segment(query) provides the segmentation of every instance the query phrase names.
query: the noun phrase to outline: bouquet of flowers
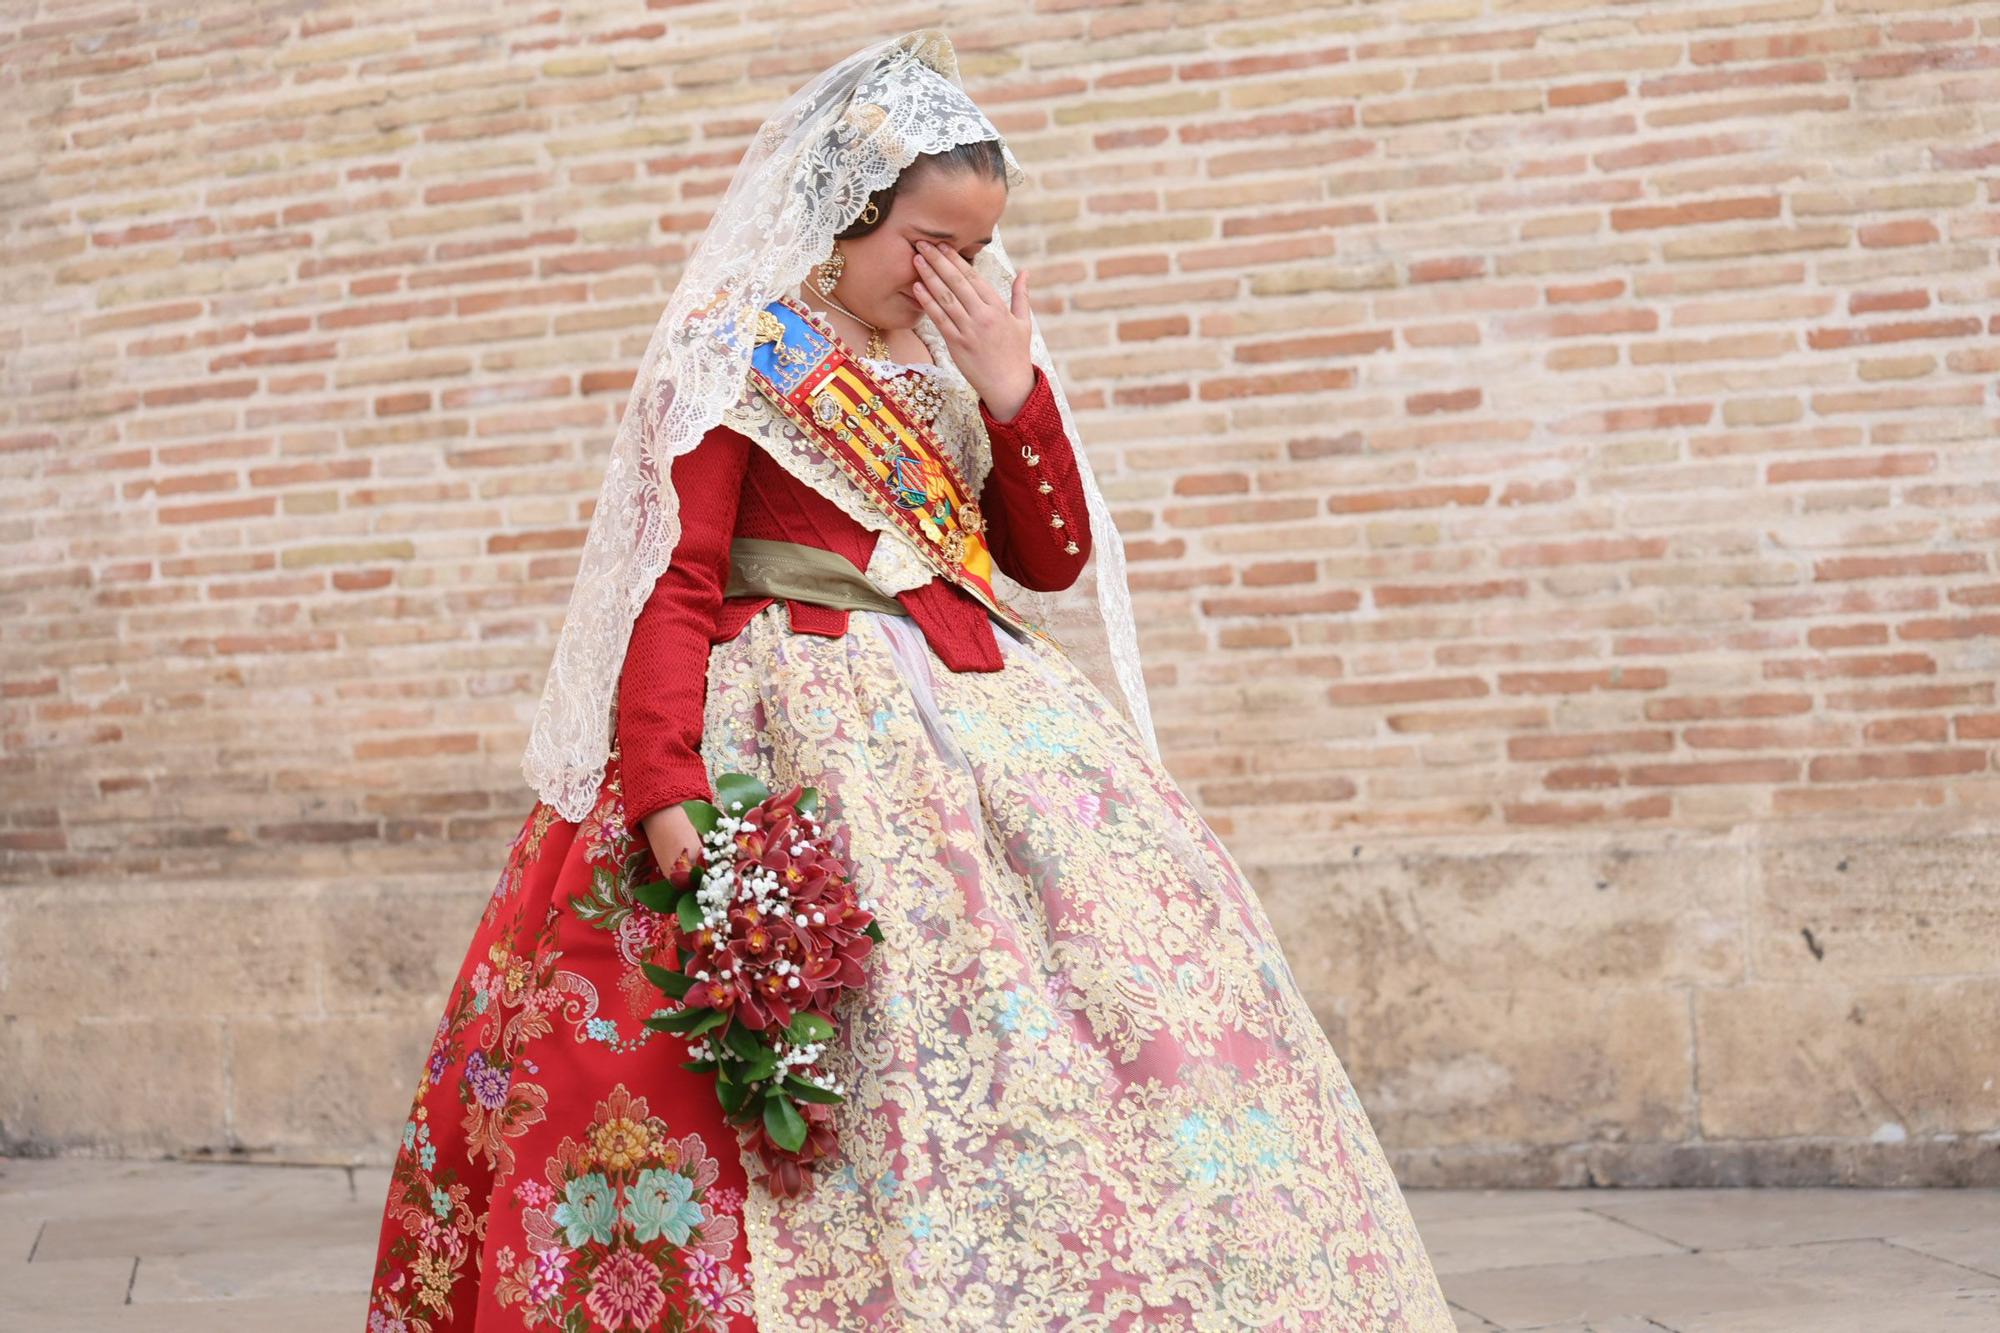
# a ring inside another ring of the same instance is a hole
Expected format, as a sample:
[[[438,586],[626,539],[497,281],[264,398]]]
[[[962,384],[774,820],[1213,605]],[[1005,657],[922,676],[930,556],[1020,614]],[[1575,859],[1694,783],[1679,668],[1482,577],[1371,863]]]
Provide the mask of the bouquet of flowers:
[[[835,839],[814,817],[819,793],[801,785],[774,797],[755,777],[729,772],[715,782],[716,804],[694,800],[684,805],[702,843],[698,857],[682,852],[660,880],[634,887],[636,900],[674,919],[676,969],[646,963],[646,975],[679,1006],[646,1020],[647,1027],[684,1036],[693,1059],[681,1067],[716,1076],[716,1094],[729,1122],[744,1127],[765,1171],[762,1183],[782,1198],[801,1194],[814,1164],[831,1155],[835,1138],[830,1107],[842,1100],[845,1089],[821,1071],[817,1063],[835,1029],[832,1014],[841,996],[864,982],[862,962],[881,935],[869,903],[860,900]]]

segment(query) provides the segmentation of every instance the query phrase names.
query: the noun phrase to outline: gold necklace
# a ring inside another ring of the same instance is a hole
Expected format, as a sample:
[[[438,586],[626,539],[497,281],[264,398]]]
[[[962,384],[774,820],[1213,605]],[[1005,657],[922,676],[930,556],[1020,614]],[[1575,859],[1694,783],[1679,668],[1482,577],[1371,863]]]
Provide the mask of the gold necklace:
[[[873,359],[887,360],[890,356],[886,340],[879,329],[841,305],[828,294],[822,293],[820,298],[869,330],[866,348],[866,355]]]

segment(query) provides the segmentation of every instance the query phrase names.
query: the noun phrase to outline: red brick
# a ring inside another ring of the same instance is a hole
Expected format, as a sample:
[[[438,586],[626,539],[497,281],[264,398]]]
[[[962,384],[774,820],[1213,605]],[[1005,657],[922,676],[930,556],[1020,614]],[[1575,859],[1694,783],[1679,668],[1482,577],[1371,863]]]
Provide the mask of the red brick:
[[[1469,411],[1478,408],[1483,403],[1483,391],[1475,386],[1459,390],[1410,395],[1405,401],[1405,410],[1408,415],[1415,417],[1440,413]]]
[[[1947,718],[1941,716],[1883,719],[1869,723],[1863,729],[1863,740],[1871,744],[1902,745],[1926,743],[1943,744],[1950,740],[1951,724]]]
[[[1940,239],[1936,225],[1927,218],[1908,218],[1858,227],[1856,235],[1861,244],[1868,248],[1884,248],[1931,244]]]
[[[1828,481],[1882,478],[1923,474],[1935,469],[1937,460],[1934,454],[1878,454],[1771,463],[1766,469],[1766,480],[1774,485],[1798,481]]]
[[[1270,395],[1322,393],[1348,389],[1355,383],[1355,372],[1350,369],[1334,368],[1297,371],[1263,376],[1217,377],[1201,380],[1198,397],[1203,401],[1218,401]]]
[[[1647,786],[1768,784],[1796,780],[1800,766],[1796,759],[1769,758],[1765,759],[1740,759],[1686,763],[1638,765],[1629,770],[1626,778],[1632,785]]]
[[[1959,715],[1952,720],[1955,738],[1962,741],[1977,740],[2000,740],[2000,713]]]
[[[1318,576],[1318,565],[1312,561],[1279,561],[1246,566],[1241,570],[1240,579],[1245,587],[1305,584],[1313,582]]]
[[[1868,780],[1894,780],[1985,772],[1989,765],[1989,754],[1984,749],[1883,752],[1818,756],[1809,761],[1809,780],[1833,782]]]
[[[1543,736],[1518,736],[1508,739],[1508,753],[1510,758],[1527,762],[1573,759],[1623,753],[1657,753],[1672,750],[1674,743],[1673,732],[1661,730],[1602,733],[1578,733]]]
[[[1571,791],[1604,789],[1620,785],[1621,779],[1618,768],[1607,766],[1576,766],[1549,770],[1544,776],[1543,785],[1551,791]]]
[[[1471,279],[1483,276],[1487,270],[1487,260],[1478,256],[1461,256],[1456,257],[1413,260],[1408,267],[1408,280],[1414,284]]]
[[[1905,622],[1897,627],[1898,637],[1905,640],[1920,641],[1961,639],[2000,636],[2000,614],[1950,618],[1922,619]]]
[[[1499,684],[1503,694],[1553,694],[1580,693],[1601,690],[1647,690],[1663,688],[1669,681],[1665,669],[1647,667],[1614,667],[1579,671],[1502,673]]]
[[[1329,590],[1317,592],[1289,592],[1266,594],[1242,594],[1205,598],[1199,603],[1203,614],[1220,617],[1251,616],[1291,616],[1313,614],[1339,614],[1355,610],[1361,603],[1361,594],[1351,590]]]
[[[388,739],[358,741],[354,747],[355,758],[361,760],[420,758],[444,755],[476,754],[480,747],[479,736],[470,733],[413,736]]]
[[[1570,825],[1597,822],[1666,818],[1672,813],[1671,798],[1663,794],[1653,794],[1613,805],[1546,802],[1511,802],[1503,805],[1503,816],[1509,824],[1536,825]]]
[[[1595,563],[1614,563],[1661,558],[1668,548],[1665,538],[1603,537],[1566,542],[1544,542],[1521,546],[1503,547],[1499,553],[1500,563],[1505,566],[1554,566]]]
[[[1176,478],[1173,487],[1173,494],[1194,496],[1247,493],[1250,488],[1249,477],[1241,472],[1225,473],[1197,473],[1185,474]]]
[[[1370,593],[1376,605],[1385,608],[1442,604],[1525,596],[1528,587],[1522,580],[1495,580],[1474,584],[1432,585],[1414,585],[1408,586],[1381,584],[1371,586]]]
[[[157,512],[160,523],[191,524],[212,524],[241,519],[272,517],[276,512],[276,497],[263,496],[177,507],[163,507]]]
[[[1333,703],[1341,705],[1368,705],[1415,702],[1440,699],[1485,697],[1492,692],[1485,680],[1475,677],[1445,677],[1430,679],[1396,680],[1339,684],[1329,688],[1327,698]]]
[[[1715,222],[1775,218],[1782,212],[1782,198],[1772,195],[1654,206],[1615,208],[1609,212],[1613,231],[1624,231],[1689,226]]]
[[[1832,649],[1882,645],[1888,642],[1888,627],[1880,624],[1862,624],[1858,625],[1815,627],[1807,632],[1807,645],[1819,649]]]
[[[1936,673],[1936,661],[1925,654],[1905,653],[1775,660],[1764,663],[1764,674],[1769,679],[1818,679]]]
[[[1490,487],[1482,485],[1434,486],[1330,496],[1326,504],[1330,513],[1365,513],[1404,509],[1421,509],[1447,506],[1484,505],[1490,494]]]
[[[1807,346],[1814,350],[1832,350],[1916,340],[1977,338],[1984,330],[1977,318],[1968,318],[1867,325],[1807,330]]]

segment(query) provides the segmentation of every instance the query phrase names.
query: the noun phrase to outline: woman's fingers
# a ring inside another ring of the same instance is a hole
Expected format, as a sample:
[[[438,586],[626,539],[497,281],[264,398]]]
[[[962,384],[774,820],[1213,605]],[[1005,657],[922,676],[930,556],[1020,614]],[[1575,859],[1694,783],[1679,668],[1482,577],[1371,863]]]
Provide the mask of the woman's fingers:
[[[951,314],[935,298],[929,288],[927,281],[921,275],[914,292],[917,300],[942,335],[950,339],[961,337],[959,327]]]
[[[927,269],[938,277],[947,292],[968,307],[988,304],[988,296],[976,274],[960,255],[950,249],[925,243],[919,246],[919,260],[928,260]]]

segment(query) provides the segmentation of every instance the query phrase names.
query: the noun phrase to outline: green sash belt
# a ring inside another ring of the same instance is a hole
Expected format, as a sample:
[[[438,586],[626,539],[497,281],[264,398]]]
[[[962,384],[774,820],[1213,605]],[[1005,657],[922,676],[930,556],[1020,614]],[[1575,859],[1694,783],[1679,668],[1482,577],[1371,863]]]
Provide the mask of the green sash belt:
[[[771,596],[836,608],[869,610],[898,615],[909,615],[901,603],[872,584],[844,555],[811,545],[775,540],[735,537],[730,544],[730,569],[724,597]]]

